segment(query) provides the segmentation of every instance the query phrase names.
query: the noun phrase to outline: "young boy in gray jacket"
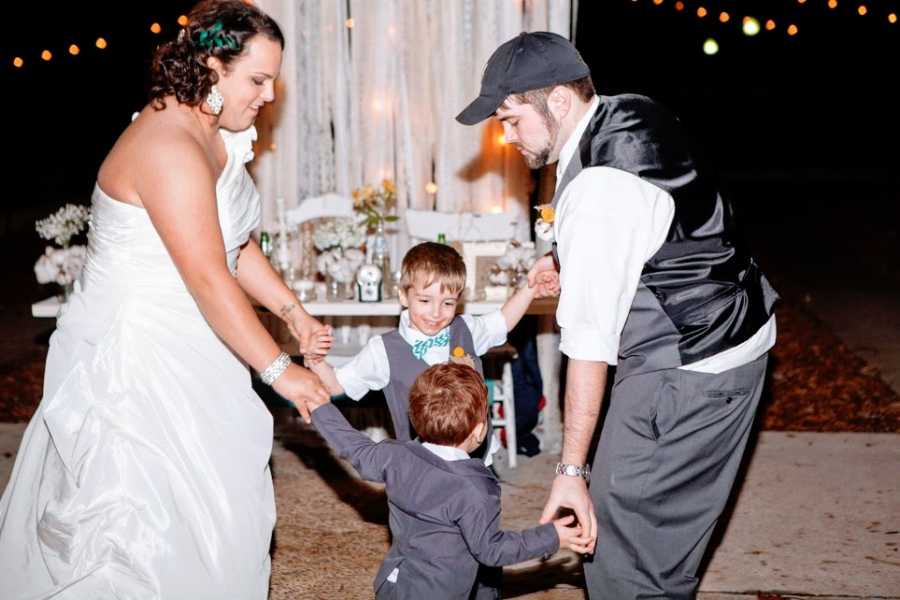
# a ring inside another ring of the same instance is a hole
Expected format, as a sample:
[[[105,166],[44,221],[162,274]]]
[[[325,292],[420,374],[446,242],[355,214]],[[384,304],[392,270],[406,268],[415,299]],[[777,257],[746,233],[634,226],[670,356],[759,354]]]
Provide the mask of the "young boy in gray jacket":
[[[480,374],[464,364],[443,363],[429,368],[414,381],[409,398],[409,417],[420,438],[405,442],[386,440],[376,444],[352,427],[332,404],[310,405],[314,425],[330,446],[353,464],[364,479],[386,484],[393,543],[373,582],[377,599],[468,599],[475,583],[479,565],[503,566],[554,553],[561,545],[584,554],[589,541],[570,516],[520,532],[500,530],[500,484],[482,461],[469,458],[468,452],[478,447],[485,438],[487,391]]]

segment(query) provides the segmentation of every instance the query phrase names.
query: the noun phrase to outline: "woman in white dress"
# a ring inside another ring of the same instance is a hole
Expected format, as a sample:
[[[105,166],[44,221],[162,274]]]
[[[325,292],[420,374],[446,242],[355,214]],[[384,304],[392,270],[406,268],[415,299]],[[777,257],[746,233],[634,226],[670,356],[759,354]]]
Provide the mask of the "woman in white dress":
[[[151,101],[118,140],[100,168],[94,195],[87,263],[78,289],[67,305],[50,343],[42,402],[27,429],[0,506],[0,599],[9,600],[46,598],[263,599],[267,597],[270,571],[269,553],[275,510],[269,463],[272,441],[272,418],[252,388],[247,364],[305,413],[305,399],[327,395],[315,375],[286,359],[256,316],[247,295],[283,317],[305,350],[321,325],[302,309],[249,236],[260,220],[259,196],[243,164],[252,158],[253,124],[261,106],[273,100],[284,40],[274,20],[239,0],[198,4],[179,39],[159,47],[153,64]]]

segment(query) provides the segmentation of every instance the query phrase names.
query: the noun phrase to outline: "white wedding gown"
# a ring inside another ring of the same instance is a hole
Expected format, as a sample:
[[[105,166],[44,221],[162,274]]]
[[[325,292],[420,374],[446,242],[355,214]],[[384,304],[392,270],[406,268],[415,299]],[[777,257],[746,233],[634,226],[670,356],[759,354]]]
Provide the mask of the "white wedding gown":
[[[248,369],[212,331],[191,296],[144,209],[110,199],[98,186],[94,191],[88,258],[79,289],[68,303],[50,342],[42,401],[25,433],[11,477],[0,503],[0,599],[263,599],[267,597],[270,571],[269,548],[276,513],[269,464],[272,442],[272,417],[252,389]],[[251,159],[255,129],[234,133],[222,131],[229,159],[216,187],[219,216],[229,268],[234,273],[239,251],[260,219],[259,196],[243,163]]]

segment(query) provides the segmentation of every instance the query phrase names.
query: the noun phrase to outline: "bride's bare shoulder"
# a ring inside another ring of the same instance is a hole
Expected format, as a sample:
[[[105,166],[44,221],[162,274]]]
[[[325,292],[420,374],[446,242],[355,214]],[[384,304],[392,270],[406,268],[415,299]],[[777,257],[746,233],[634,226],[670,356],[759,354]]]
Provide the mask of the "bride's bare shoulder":
[[[204,148],[180,115],[168,110],[157,111],[147,106],[133,121],[120,136],[100,167],[97,178],[100,186],[111,195],[133,204],[142,205],[140,190],[146,182],[163,177],[213,177]]]

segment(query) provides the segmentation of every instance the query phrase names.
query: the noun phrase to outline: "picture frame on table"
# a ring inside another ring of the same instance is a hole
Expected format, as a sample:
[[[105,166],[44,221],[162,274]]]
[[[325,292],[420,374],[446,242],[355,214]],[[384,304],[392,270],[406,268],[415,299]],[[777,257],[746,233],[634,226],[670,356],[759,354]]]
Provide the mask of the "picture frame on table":
[[[508,242],[504,241],[494,241],[490,242],[462,242],[462,254],[466,269],[466,282],[465,299],[476,300],[482,297],[485,286],[489,284],[489,275],[492,267],[496,264],[497,260],[506,253]]]

